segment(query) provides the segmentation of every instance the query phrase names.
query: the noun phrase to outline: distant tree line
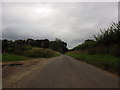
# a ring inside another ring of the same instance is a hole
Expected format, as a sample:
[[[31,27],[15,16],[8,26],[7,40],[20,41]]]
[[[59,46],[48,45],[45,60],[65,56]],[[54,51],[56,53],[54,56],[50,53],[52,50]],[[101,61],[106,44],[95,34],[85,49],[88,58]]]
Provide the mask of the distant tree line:
[[[9,53],[22,54],[23,51],[26,51],[33,48],[48,48],[59,52],[64,53],[68,51],[67,47],[67,43],[62,41],[62,40],[56,38],[56,40],[54,41],[50,41],[47,39],[40,40],[40,39],[35,40],[33,39],[21,40],[23,39],[17,40],[12,41],[14,40],[8,40],[6,39],[2,40],[2,53]]]
[[[119,24],[115,23],[112,23],[112,24],[108,29],[100,30],[101,33],[98,35],[94,35],[94,40],[89,40],[91,39],[86,40],[85,42],[81,44],[76,47],[75,47],[72,49],[73,51],[80,50],[84,52],[84,53],[95,54],[110,54],[116,56],[120,56],[120,22]]]

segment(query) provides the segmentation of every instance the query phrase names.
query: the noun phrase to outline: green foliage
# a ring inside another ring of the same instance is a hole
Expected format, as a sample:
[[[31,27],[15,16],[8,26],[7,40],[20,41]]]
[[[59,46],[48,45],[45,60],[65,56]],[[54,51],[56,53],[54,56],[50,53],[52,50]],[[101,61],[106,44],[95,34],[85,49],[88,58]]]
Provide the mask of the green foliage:
[[[2,39],[2,52],[5,53],[8,51],[9,45],[10,42],[8,40],[4,39],[3,41]]]
[[[83,54],[69,53],[67,54],[79,60],[82,60],[86,62],[99,67],[110,71],[115,73],[118,72],[118,63],[120,60],[120,58],[117,58],[109,55],[105,55],[97,54],[95,55]]]
[[[23,60],[30,59],[27,57],[38,58],[45,58],[59,56],[60,54],[61,53],[57,52],[58,50],[57,48],[56,52],[48,48],[50,48],[50,43],[51,43],[48,39],[42,40],[26,39],[28,40],[17,40],[13,41],[9,40],[2,40],[2,52],[4,53],[3,56],[3,60],[6,61],[12,61]],[[62,49],[60,50],[63,51],[65,50],[62,50],[63,48],[61,48],[61,47],[63,47],[62,45],[59,47],[60,48]],[[63,43],[65,43],[61,41],[59,44]],[[58,44],[57,42],[54,43]],[[66,45],[65,48],[67,45],[66,43]],[[11,54],[6,54],[9,53]]]
[[[107,29],[102,30],[100,29],[101,34],[97,35],[94,35],[95,41],[91,40],[89,40],[89,39],[85,41],[85,42],[78,46],[73,49],[74,50],[82,50],[87,51],[84,53],[93,54],[108,54],[118,57],[120,56],[120,46],[119,48],[120,44],[120,25],[115,23],[114,23]]]
[[[50,49],[36,48],[35,48],[22,52],[23,55],[22,56],[20,55],[10,54],[8,53],[4,54],[0,54],[0,56],[3,56],[1,57],[0,58],[2,58],[2,62],[15,61],[28,60],[35,58],[45,58],[58,56],[61,54],[58,52],[56,52]],[[17,51],[16,49],[17,54],[19,51],[20,50]]]
[[[118,24],[113,23],[108,29],[104,29],[104,31],[100,30],[101,32],[102,33],[97,36],[94,36],[96,40],[97,44],[98,46],[98,44],[101,45],[105,45],[110,46],[112,44],[118,44],[119,43],[120,45],[120,40],[119,42],[120,38],[120,25]]]
[[[14,49],[13,52],[14,54],[21,55],[23,54],[23,51],[20,49]]]
[[[110,47],[109,51],[111,55],[116,56],[120,56],[120,45],[114,44],[116,45],[114,45],[111,47]]]
[[[31,57],[45,58],[51,57],[55,55],[55,52],[53,50],[49,49],[38,48],[34,48],[32,49],[31,49],[27,51],[24,52],[26,56]]]
[[[109,50],[108,48],[104,47],[94,47],[90,48],[86,50],[88,54],[108,54]]]
[[[11,54],[2,54],[2,62],[15,61],[28,60],[33,59],[28,57],[22,56]]]
[[[95,41],[93,40],[88,40],[90,39],[86,40],[85,42],[78,46],[73,49],[74,50],[84,50],[94,46],[95,45]]]
[[[52,41],[50,44],[50,49],[63,53],[67,52],[68,50],[66,46],[67,46],[67,43],[64,42],[59,39],[56,39],[56,41]]]
[[[62,53],[56,52],[55,52],[52,57],[60,56],[61,54]]]
[[[8,53],[13,53],[19,55],[23,55],[25,53],[23,52],[29,50],[33,48],[33,46],[29,45],[20,45],[22,46],[16,45],[15,47],[11,48],[10,47]]]
[[[19,40],[11,41],[13,40],[8,40],[4,39],[6,40],[2,40],[2,52],[5,53],[12,53],[20,55],[23,55],[23,52],[29,50],[33,48],[37,48],[35,47],[40,48],[49,48],[53,50],[58,51],[62,53],[66,52],[68,50],[67,47],[67,43],[64,42],[59,39],[57,39],[54,41],[50,41],[47,39],[42,40],[36,39],[38,40],[31,39],[23,40]]]
[[[108,29],[104,29],[104,31],[100,29],[101,34],[97,35],[94,35],[95,41],[86,40],[85,42],[78,46],[73,49],[73,51],[67,53],[67,55],[69,55],[77,59],[82,60],[86,62],[99,67],[110,71],[115,73],[119,73],[120,67],[119,68],[120,58],[120,25],[118,24],[113,23]]]

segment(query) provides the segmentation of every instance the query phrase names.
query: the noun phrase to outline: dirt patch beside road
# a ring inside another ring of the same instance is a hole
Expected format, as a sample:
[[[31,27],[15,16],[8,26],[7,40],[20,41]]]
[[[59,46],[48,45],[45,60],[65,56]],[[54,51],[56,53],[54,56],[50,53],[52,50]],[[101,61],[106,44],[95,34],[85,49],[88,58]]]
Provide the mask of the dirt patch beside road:
[[[15,83],[22,78],[35,70],[39,68],[40,71],[45,65],[46,65],[51,62],[55,60],[55,58],[46,59],[42,58],[43,59],[37,59],[24,61],[20,61],[8,62],[2,63],[2,67],[3,65],[2,70],[2,87],[5,88],[9,88],[13,87],[14,83]]]

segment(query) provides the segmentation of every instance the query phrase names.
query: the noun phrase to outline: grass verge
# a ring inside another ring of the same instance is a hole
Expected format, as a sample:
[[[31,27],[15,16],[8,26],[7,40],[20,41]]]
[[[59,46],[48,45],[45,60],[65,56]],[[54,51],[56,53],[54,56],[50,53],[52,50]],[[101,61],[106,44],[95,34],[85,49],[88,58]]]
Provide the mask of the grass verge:
[[[2,54],[2,62],[15,61],[28,60],[33,59],[33,58],[22,56],[11,54]]]
[[[50,49],[38,48],[33,48],[24,52],[24,55],[28,57],[41,58],[48,58],[53,57],[59,54],[59,52],[54,51]]]
[[[95,54],[97,55],[82,54],[67,53],[67,55],[71,56],[79,60],[81,60],[93,65],[97,66],[104,69],[114,73],[117,74],[118,74],[118,70],[119,70],[118,64],[120,60],[120,58],[118,58],[108,55],[99,55]]]
[[[21,60],[30,60],[30,59],[33,59],[33,57],[20,56],[21,55],[9,54],[8,52],[7,54],[1,54],[2,55],[2,58],[1,58],[2,60],[0,62],[8,62],[8,61],[21,61]],[[48,58],[57,57],[57,56],[60,56],[61,54],[57,52],[52,55],[51,57]],[[40,57],[36,57],[36,58],[40,58]],[[34,57],[35,58],[35,57]]]
[[[52,57],[56,57],[61,55],[61,53],[57,52],[55,52]]]

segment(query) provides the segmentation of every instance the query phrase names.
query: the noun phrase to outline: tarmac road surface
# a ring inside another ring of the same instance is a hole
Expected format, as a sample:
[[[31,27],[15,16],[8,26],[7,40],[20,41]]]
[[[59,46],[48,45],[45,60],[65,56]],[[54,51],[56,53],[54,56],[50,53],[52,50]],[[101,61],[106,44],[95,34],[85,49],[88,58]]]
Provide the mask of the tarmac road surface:
[[[57,56],[56,60],[48,64],[41,70],[38,69],[34,71],[17,82],[14,86],[14,88],[117,88],[118,86],[118,77],[108,72],[91,65],[88,64],[81,61],[76,60],[73,58],[69,56],[65,55],[62,55],[58,57]]]

